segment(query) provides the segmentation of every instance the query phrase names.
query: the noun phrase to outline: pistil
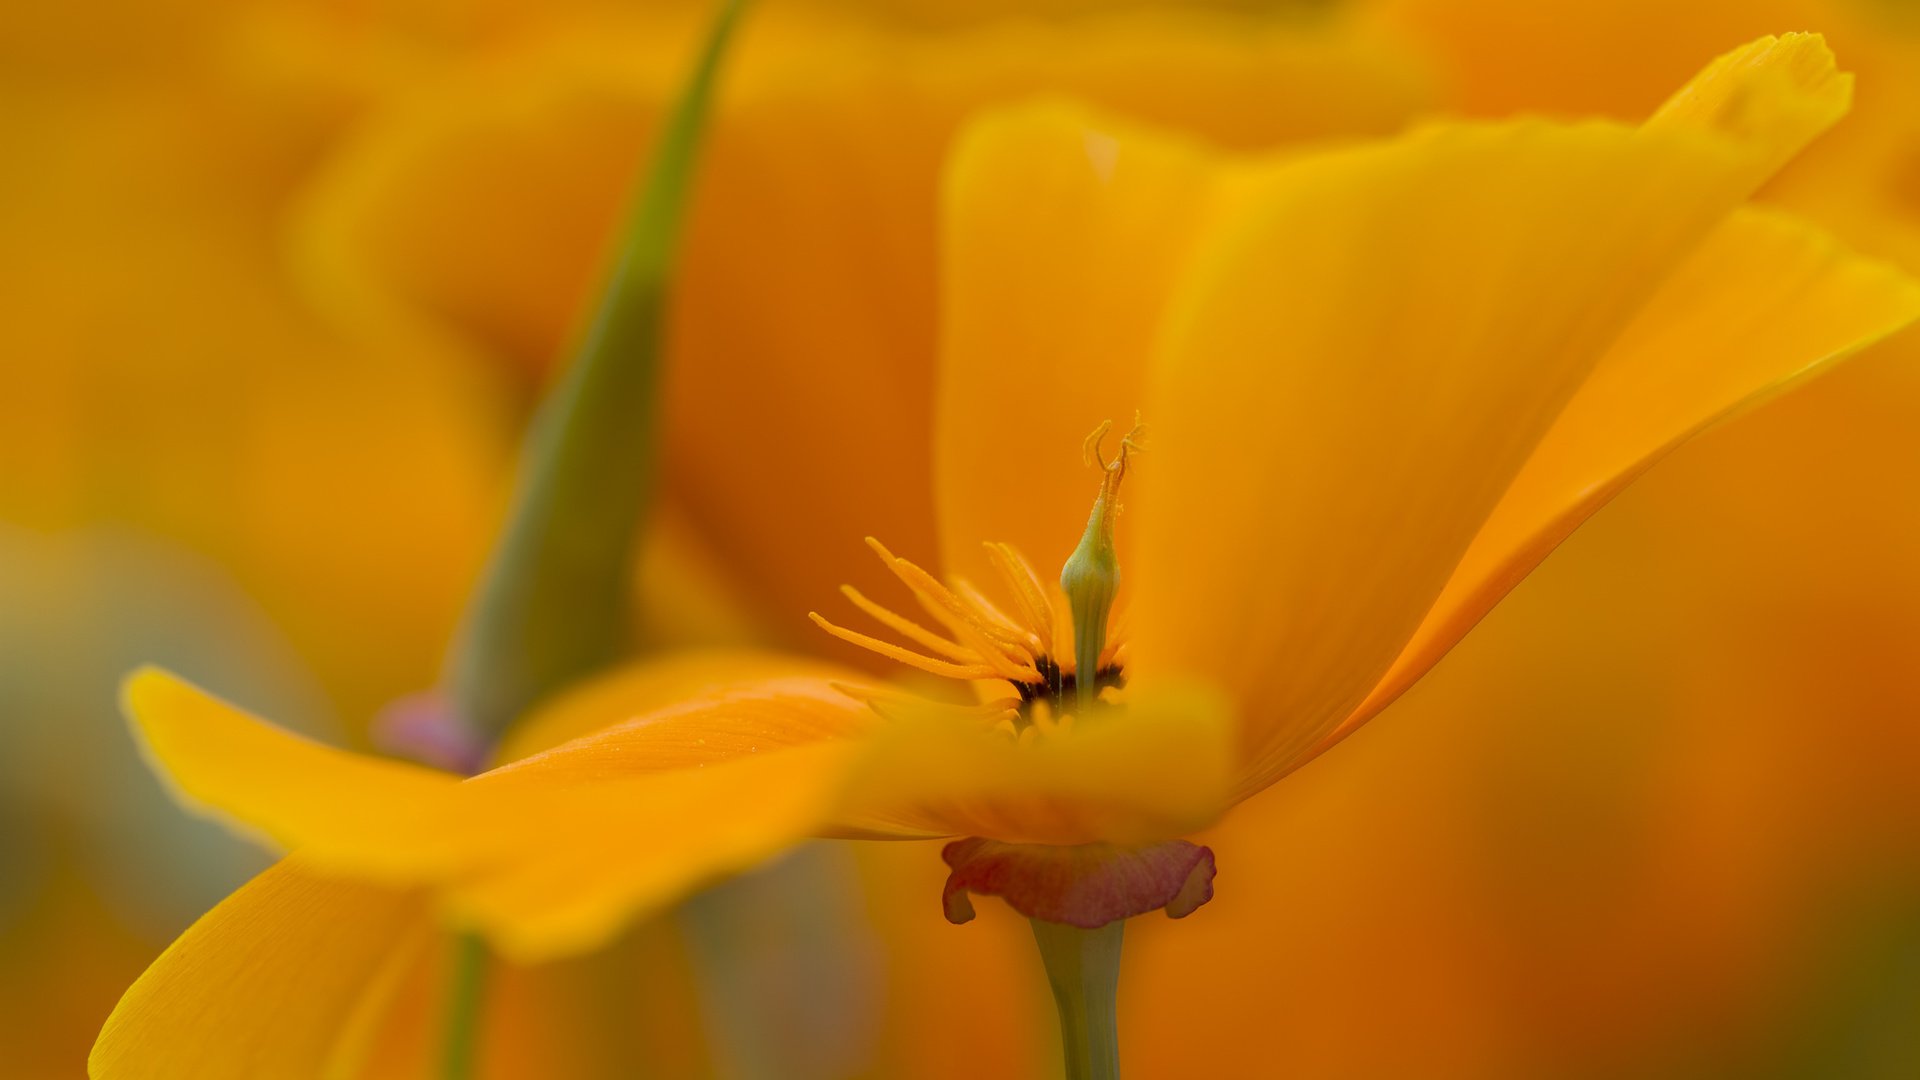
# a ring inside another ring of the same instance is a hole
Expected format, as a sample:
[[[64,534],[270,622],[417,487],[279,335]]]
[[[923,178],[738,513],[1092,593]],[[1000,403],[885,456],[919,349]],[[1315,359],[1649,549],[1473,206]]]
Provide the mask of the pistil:
[[[1103,474],[1085,532],[1061,571],[1060,584],[1068,599],[1073,621],[1075,664],[1075,711],[1085,715],[1097,700],[1099,663],[1106,646],[1108,623],[1121,578],[1114,541],[1114,524],[1119,512],[1118,491],[1126,471],[1129,452],[1139,450],[1145,431],[1136,421],[1135,428],[1122,438],[1119,453],[1111,463],[1102,458],[1099,446],[1112,425],[1105,421],[1087,439],[1082,451],[1088,463],[1098,465]]]

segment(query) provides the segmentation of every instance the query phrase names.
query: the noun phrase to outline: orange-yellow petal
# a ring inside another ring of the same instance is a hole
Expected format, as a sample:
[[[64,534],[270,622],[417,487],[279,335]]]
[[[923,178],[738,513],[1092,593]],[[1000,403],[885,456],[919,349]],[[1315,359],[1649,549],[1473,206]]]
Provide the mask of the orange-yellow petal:
[[[93,1080],[234,1080],[350,1076],[367,1048],[367,1038],[402,972],[433,931],[418,895],[319,876],[291,861],[282,861],[241,888],[189,928],[137,980],[108,1017],[87,1063]]]
[[[1144,402],[1147,361],[1167,302],[1213,204],[1215,157],[1197,145],[1095,117],[1077,106],[1052,104],[991,114],[967,128],[950,156],[944,180],[940,365],[936,402],[934,476],[944,567],[979,581],[992,580],[982,542],[1009,541],[1051,580],[1078,538],[1100,480],[1080,458],[1081,442],[1105,420],[1125,431]]]
[[[1335,741],[1389,703],[1425,672],[1507,592],[1591,514],[1681,443],[1716,423],[1772,397],[1854,351],[1920,316],[1920,285],[1887,266],[1856,258],[1829,237],[1782,215],[1747,208],[1730,218],[1647,305],[1557,420],[1481,529],[1408,646],[1369,697],[1328,741]]]
[[[509,832],[514,848],[498,861],[449,882],[440,893],[450,918],[484,931],[501,951],[527,962],[599,947],[630,921],[671,904],[721,876],[744,870],[779,854],[822,829],[847,778],[866,748],[859,740],[836,740],[742,756],[716,764],[645,773],[564,787],[548,782],[503,792],[476,805],[483,826]]]
[[[1191,283],[1160,355],[1148,412],[1158,429],[1157,467],[1140,475],[1151,513],[1143,518],[1132,634],[1136,666],[1210,675],[1229,687],[1248,715],[1242,795],[1272,781],[1358,707],[1412,635],[1468,545],[1545,432],[1644,303],[1764,174],[1832,115],[1832,63],[1817,39],[1799,38],[1735,54],[1754,63],[1718,64],[1701,77],[1699,101],[1740,101],[1742,108],[1677,105],[1643,130],[1602,123],[1441,127],[1383,145],[1306,158],[1260,176],[1243,218],[1223,225]]]
[[[415,878],[426,870],[413,860],[431,849],[432,820],[444,813],[461,781],[447,773],[333,748],[271,726],[165,672],[148,667],[129,677],[123,695],[129,720],[151,764],[184,803],[284,848],[297,847],[320,853],[347,852],[401,879]],[[406,844],[396,832],[411,823],[421,826]],[[386,836],[390,842],[370,844],[368,839]]]
[[[1780,37],[1766,36],[1718,57],[1678,91],[1646,121],[1645,130],[1711,132],[1737,145],[1748,160],[1732,179],[1750,193],[1848,112],[1852,97],[1853,76],[1837,71],[1835,59],[1820,34],[1790,33]]]
[[[1233,757],[1233,720],[1226,701],[1198,686],[1173,686],[1129,695],[1124,711],[1097,712],[1065,729],[1041,732],[1019,743],[977,723],[959,722],[937,711],[904,714],[874,736],[872,750],[843,797],[835,817],[842,828],[911,834],[978,836],[1019,843],[1070,844],[1097,842],[1137,845],[1174,838],[1210,823],[1225,807]]]
[[[163,673],[147,670],[129,682],[128,707],[156,766],[189,802],[296,851],[308,866],[372,881],[427,886],[447,916],[487,932],[501,949],[527,959],[592,948],[632,918],[672,901],[718,875],[745,868],[826,827],[842,788],[868,747],[857,735],[878,719],[865,705],[820,678],[763,679],[634,717],[612,713],[607,728],[463,782],[442,773],[329,748],[272,727]],[[582,691],[618,703],[622,684]]]
[[[859,681],[859,676],[827,664],[796,655],[749,649],[718,649],[675,653],[628,665],[585,683],[540,706],[507,733],[495,758],[510,763],[585,736],[598,734],[623,721],[725,694],[730,687],[787,679]],[[746,750],[727,742],[729,731],[677,728],[688,732],[688,741],[700,754],[690,758],[661,758],[650,767],[664,768],[713,760]],[[810,740],[800,731],[764,728],[753,732],[758,745],[783,745]],[[646,725],[651,738],[660,738],[669,725],[655,718]]]
[[[747,868],[812,835],[923,837],[968,833],[1027,843],[1144,843],[1166,839],[1209,823],[1225,805],[1233,730],[1223,702],[1191,689],[1137,696],[1124,711],[1018,742],[965,710],[913,709],[887,723],[836,681],[793,676],[731,686],[606,727],[466,781],[330,749],[271,728],[163,674],[137,678],[129,697],[157,761],[184,793],[297,849],[303,862],[330,872],[424,887],[446,918],[484,931],[499,948],[525,961],[591,949],[631,919],[668,904],[717,876]],[[581,699],[614,702],[645,678],[617,677]]]

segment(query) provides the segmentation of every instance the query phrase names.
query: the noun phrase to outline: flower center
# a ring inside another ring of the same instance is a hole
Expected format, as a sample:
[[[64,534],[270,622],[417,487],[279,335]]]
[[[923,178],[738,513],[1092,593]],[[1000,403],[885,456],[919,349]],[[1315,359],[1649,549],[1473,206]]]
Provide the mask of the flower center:
[[[1003,608],[970,581],[956,576],[943,581],[869,537],[866,543],[941,629],[932,629],[871,600],[850,585],[840,590],[854,606],[917,649],[841,627],[813,611],[808,618],[833,636],[923,672],[976,684],[984,719],[1006,721],[1016,735],[1050,727],[1090,708],[1095,701],[1116,696],[1125,684],[1125,636],[1110,624],[1119,575],[1113,544],[1113,523],[1119,509],[1117,495],[1129,452],[1139,450],[1140,427],[1123,439],[1118,456],[1109,463],[1099,454],[1100,442],[1111,426],[1105,423],[1088,438],[1083,453],[1102,470],[1102,480],[1085,535],[1064,568],[1057,587],[1044,582],[1025,557],[1007,543],[987,542],[986,553],[1012,604]]]

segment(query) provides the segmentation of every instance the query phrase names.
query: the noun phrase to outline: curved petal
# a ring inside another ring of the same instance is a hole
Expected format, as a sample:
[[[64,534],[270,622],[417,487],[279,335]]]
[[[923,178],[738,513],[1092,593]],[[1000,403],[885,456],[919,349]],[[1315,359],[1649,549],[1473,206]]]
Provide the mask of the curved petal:
[[[1378,17],[1418,42],[1444,78],[1447,107],[1476,117],[1506,116],[1522,110],[1559,115],[1590,115],[1636,120],[1647,115],[1698,69],[1702,59],[1739,42],[1792,27],[1815,27],[1832,36],[1870,9],[1822,0],[1753,0],[1676,4],[1661,0],[1610,0],[1606,3],[1545,6],[1533,0],[1378,0],[1369,6]],[[1842,37],[1851,63],[1856,61],[1852,41]]]
[[[365,1036],[400,975],[433,930],[419,896],[360,883],[322,878],[291,861],[282,861],[234,893],[179,937],[128,990],[107,1020],[88,1060],[89,1075],[96,1080],[227,1080],[254,1080],[259,1077],[314,1078],[348,1075],[366,1047]]]
[[[265,723],[163,671],[147,667],[128,678],[123,697],[129,721],[151,765],[185,805],[283,847],[360,849],[400,824],[441,814],[461,782],[451,774],[329,747]],[[397,843],[372,847],[368,854],[387,872],[406,878],[420,872],[407,846]],[[413,838],[419,847],[430,847],[424,834]]]
[[[1846,114],[1852,101],[1853,75],[1837,71],[1835,58],[1819,34],[1791,33],[1778,37],[1766,36],[1718,57],[1664,103],[1644,124],[1648,131],[1685,130],[1713,132],[1738,144],[1745,153],[1746,165],[1733,179],[1751,192]]]
[[[1405,650],[1363,704],[1314,754],[1360,726],[1412,684],[1583,521],[1678,446],[1709,427],[1769,399],[1920,316],[1920,285],[1887,266],[1855,258],[1830,237],[1781,215],[1748,208],[1731,217],[1645,308],[1563,412],[1485,523]]]
[[[630,921],[672,903],[718,877],[744,870],[780,853],[823,828],[843,784],[866,747],[858,740],[834,740],[707,765],[634,775],[565,787],[546,782],[496,793],[474,806],[484,817],[483,826],[507,835],[512,846],[501,858],[447,883],[440,895],[450,919],[481,929],[505,953],[527,962],[599,947]]]
[[[188,802],[297,850],[307,865],[384,883],[429,885],[450,918],[479,927],[503,950],[527,960],[594,947],[630,919],[672,901],[718,875],[743,869],[826,827],[839,794],[869,747],[858,735],[877,719],[866,705],[822,679],[784,678],[722,688],[706,696],[621,722],[464,782],[446,774],[329,748],[269,726],[165,674],[146,670],[129,682],[128,708],[156,766]],[[599,693],[618,700],[620,685]]]
[[[725,695],[731,688],[783,679],[857,682],[861,676],[815,660],[773,651],[745,649],[717,649],[667,654],[628,665],[586,683],[537,708],[508,732],[496,757],[501,762],[514,762],[579,738],[599,734],[621,722]],[[691,738],[705,740],[691,745],[700,752],[698,758],[661,758],[654,767],[696,764],[745,751],[725,742],[727,730],[683,729],[655,717],[646,721],[647,730],[657,740],[668,730],[685,730]],[[798,732],[769,729],[754,732],[755,745],[785,745],[808,740]],[[818,733],[827,738],[840,731]]]
[[[484,928],[503,950],[528,959],[588,948],[640,913],[662,906],[716,876],[746,868],[811,835],[908,838],[970,833],[1037,843],[1157,842],[1207,824],[1226,806],[1232,727],[1220,701],[1193,689],[1131,700],[1125,713],[1023,745],[943,708],[913,709],[884,725],[867,705],[841,692],[837,683],[791,678],[744,685],[707,700],[656,711],[515,763],[477,779],[461,821],[517,837],[512,853],[449,881],[443,896],[452,916]]]
[[[1263,787],[1334,730],[1371,691],[1418,626],[1471,541],[1542,436],[1650,295],[1766,173],[1833,115],[1836,75],[1818,39],[1801,37],[1742,50],[1703,73],[1696,98],[1682,97],[1647,128],[1529,123],[1438,128],[1393,143],[1304,159],[1263,176],[1245,214],[1223,228],[1197,271],[1160,353],[1150,415],[1159,430],[1157,468],[1140,470],[1153,513],[1140,522],[1142,556],[1133,619],[1135,664],[1210,675],[1231,688],[1249,714],[1242,796]]]
[[[977,836],[1017,843],[1068,845],[1101,842],[1135,846],[1171,839],[1207,825],[1225,808],[1233,753],[1233,723],[1227,704],[1198,686],[1176,686],[1129,694],[1126,707],[1020,743],[993,731],[958,723],[935,711],[905,714],[875,735],[872,749],[840,800],[835,819],[841,827],[933,836]]]
[[[1167,301],[1213,203],[1213,156],[1194,145],[1095,118],[1077,106],[1049,104],[990,114],[964,131],[949,159],[943,185],[942,324],[935,429],[934,477],[944,568],[977,581],[991,580],[982,542],[1010,542],[1051,578],[1078,538],[1100,481],[1079,454],[1083,439],[1105,420],[1124,430],[1143,404],[1148,354]]]
[[[721,875],[746,868],[813,834],[919,837],[964,833],[1030,843],[1144,843],[1167,839],[1210,822],[1225,805],[1232,726],[1220,701],[1189,690],[1137,697],[1125,711],[1020,743],[948,708],[910,708],[890,724],[834,682],[793,676],[727,687],[705,697],[628,719],[467,781],[330,749],[272,728],[163,675],[147,672],[128,694],[157,762],[188,795],[296,847],[307,864],[380,881],[428,886],[448,918],[484,930],[502,951],[529,960],[593,948],[625,923]],[[617,701],[623,682],[618,679],[587,694]]]

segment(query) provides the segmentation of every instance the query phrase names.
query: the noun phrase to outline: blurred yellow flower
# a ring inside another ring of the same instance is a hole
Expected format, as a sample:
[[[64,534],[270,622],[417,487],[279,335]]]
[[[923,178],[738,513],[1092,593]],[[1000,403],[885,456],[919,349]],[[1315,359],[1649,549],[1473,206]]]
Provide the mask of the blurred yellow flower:
[[[328,947],[331,989],[300,1023],[314,1041],[281,1053],[351,1052],[338,1038],[387,961],[386,935],[406,935],[431,906],[525,958],[592,948],[633,915],[810,835],[979,837],[1027,845],[1138,844],[1180,836],[1310,759],[1390,703],[1585,517],[1682,439],[1920,313],[1920,290],[1797,223],[1741,205],[1755,187],[1846,109],[1848,85],[1817,38],[1765,39],[1719,60],[1638,128],[1600,122],[1438,126],[1389,142],[1273,158],[1235,158],[1056,104],[1009,111],[972,126],[946,172],[942,358],[934,459],[947,566],[971,578],[981,539],[1053,551],[1085,512],[1086,475],[1054,449],[1141,400],[1156,428],[1156,453],[1121,524],[1137,588],[1123,613],[1125,710],[1019,741],[798,661],[741,658],[655,666],[584,690],[529,727],[521,758],[471,781],[332,751],[280,733],[163,674],[143,673],[129,687],[129,706],[151,751],[187,798],[299,853],[209,915],[131,990],[96,1047],[96,1075],[163,1057],[185,1075],[223,1075],[252,1053],[181,1036],[215,1010],[241,1032],[274,992],[240,995],[233,982],[248,938],[308,911],[356,908],[354,949]],[[1051,696],[1062,713],[1071,652],[1040,633],[1057,603],[1000,547],[1026,626],[888,555],[888,566],[933,604],[955,641],[882,619],[974,677],[1020,692],[1015,726],[1040,720],[1029,702]],[[285,980],[251,963],[249,979]]]

